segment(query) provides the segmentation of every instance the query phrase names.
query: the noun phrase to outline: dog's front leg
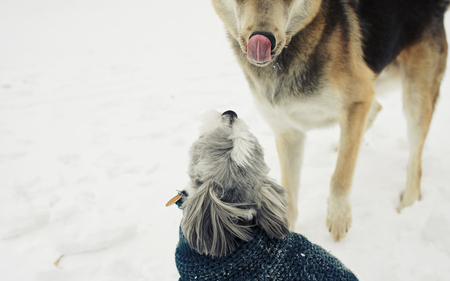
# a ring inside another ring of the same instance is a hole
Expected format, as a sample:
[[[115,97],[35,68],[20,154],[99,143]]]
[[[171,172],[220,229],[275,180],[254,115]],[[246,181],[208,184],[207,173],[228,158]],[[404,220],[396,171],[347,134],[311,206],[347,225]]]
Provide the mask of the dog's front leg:
[[[288,219],[290,231],[294,231],[298,212],[297,206],[298,200],[298,193],[303,152],[305,136],[303,132],[295,130],[287,130],[289,131],[276,132],[276,144],[280,162],[281,174],[281,185],[287,189],[288,209]]]
[[[351,225],[352,221],[351,207],[349,199],[353,176],[363,134],[365,130],[366,121],[371,105],[371,100],[369,101],[352,103],[346,108],[344,116],[339,124],[341,128],[339,150],[337,162],[335,170],[331,180],[330,189],[330,194],[328,200],[328,207],[326,224],[334,240],[338,241],[344,237]]]

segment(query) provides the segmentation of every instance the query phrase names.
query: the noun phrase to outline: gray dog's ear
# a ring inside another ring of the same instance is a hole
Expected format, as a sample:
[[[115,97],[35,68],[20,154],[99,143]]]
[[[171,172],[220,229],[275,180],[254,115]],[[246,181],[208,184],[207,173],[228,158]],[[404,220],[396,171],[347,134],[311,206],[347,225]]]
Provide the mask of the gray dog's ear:
[[[260,205],[256,217],[256,224],[266,231],[267,235],[271,238],[281,239],[289,233],[287,214],[287,210],[288,206],[286,196],[286,191],[284,188],[272,181],[268,180],[261,187],[259,195],[259,199]]]
[[[200,186],[194,194],[189,196],[183,204],[184,214],[181,226],[182,231],[189,245],[194,249],[201,254],[210,255],[214,257],[221,257],[234,251],[236,247],[236,238],[248,241],[252,239],[253,233],[250,225],[240,224],[239,222],[251,220],[255,213],[255,209],[248,209],[238,208],[239,204],[233,204],[224,202],[220,200],[216,194],[221,192],[221,187],[211,181],[209,181]]]

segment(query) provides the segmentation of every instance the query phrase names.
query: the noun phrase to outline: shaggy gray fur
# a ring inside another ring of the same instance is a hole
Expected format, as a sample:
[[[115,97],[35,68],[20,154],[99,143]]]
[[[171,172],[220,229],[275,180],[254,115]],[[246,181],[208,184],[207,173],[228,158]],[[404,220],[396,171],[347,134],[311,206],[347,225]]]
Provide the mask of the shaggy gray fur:
[[[232,123],[226,115],[218,118],[218,124],[202,135],[191,147],[190,154],[189,176],[191,180],[190,187],[186,189],[187,197],[182,205],[184,215],[181,225],[182,231],[189,245],[201,254],[209,255],[215,257],[222,257],[235,250],[237,238],[247,241],[252,240],[253,232],[252,227],[257,224],[267,233],[270,238],[283,238],[288,232],[286,190],[268,177],[269,169],[264,161],[264,157],[262,148],[255,137],[251,134],[243,121],[237,118]],[[243,133],[245,136],[246,148],[251,148],[246,159],[246,164],[237,163],[231,155],[235,144]]]

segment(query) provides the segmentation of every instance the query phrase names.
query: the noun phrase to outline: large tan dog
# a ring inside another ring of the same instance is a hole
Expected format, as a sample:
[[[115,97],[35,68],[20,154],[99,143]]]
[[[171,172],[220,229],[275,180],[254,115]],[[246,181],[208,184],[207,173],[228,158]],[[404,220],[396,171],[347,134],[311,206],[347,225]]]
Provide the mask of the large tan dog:
[[[326,224],[336,242],[345,236],[352,222],[351,207],[349,199],[353,176],[363,134],[370,125],[381,107],[374,99],[374,85],[381,72],[388,66],[397,66],[402,73],[404,107],[407,120],[410,154],[407,170],[406,188],[402,194],[398,212],[420,199],[421,157],[424,142],[428,131],[446,64],[447,48],[443,19],[449,0],[212,0],[218,14],[225,24],[235,54],[245,74],[258,107],[275,132],[282,173],[281,183],[288,191],[290,228],[294,228],[297,215],[297,200],[305,132],[310,129],[338,123],[341,129],[338,158],[335,170],[331,180]]]

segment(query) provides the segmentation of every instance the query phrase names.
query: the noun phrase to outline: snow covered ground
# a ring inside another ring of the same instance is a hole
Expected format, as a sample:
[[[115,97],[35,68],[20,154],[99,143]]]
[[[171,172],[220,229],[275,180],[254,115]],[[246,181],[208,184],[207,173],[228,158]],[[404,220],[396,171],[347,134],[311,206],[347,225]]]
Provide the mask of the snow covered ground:
[[[45,0],[2,0],[0,8],[0,281],[43,281],[176,280],[178,276],[174,261],[181,211],[175,207],[165,208],[165,203],[187,184],[188,149],[196,138],[201,114],[210,109],[221,111],[233,109],[246,121],[265,149],[267,163],[272,168],[271,176],[279,182],[280,174],[273,134],[255,109],[245,79],[230,50],[222,24],[208,1],[89,0],[67,1]],[[449,280],[450,266],[450,109],[450,71],[441,87],[441,95],[423,155],[422,201],[398,214],[396,208],[405,183],[408,152],[405,121],[402,112],[400,88],[396,88],[378,98],[384,108],[365,138],[353,184],[353,225],[347,237],[339,243],[333,242],[325,226],[326,201],[336,156],[333,149],[338,140],[339,128],[309,132],[300,195],[300,215],[296,230],[336,255],[362,280]]]

